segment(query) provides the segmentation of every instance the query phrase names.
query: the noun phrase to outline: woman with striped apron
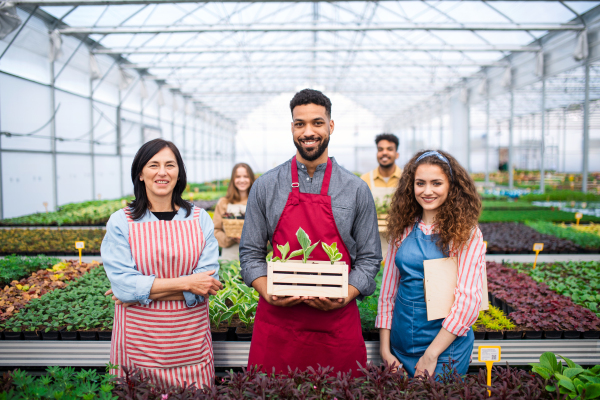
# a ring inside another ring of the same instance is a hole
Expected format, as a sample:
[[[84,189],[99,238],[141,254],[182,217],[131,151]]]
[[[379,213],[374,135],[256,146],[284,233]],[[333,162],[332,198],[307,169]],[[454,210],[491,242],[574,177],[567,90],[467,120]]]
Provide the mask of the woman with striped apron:
[[[102,245],[102,257],[112,288],[107,294],[113,294],[116,301],[110,361],[120,366],[116,375],[125,376],[122,367],[137,368],[153,382],[162,386],[193,384],[199,387],[213,384],[214,368],[208,306],[205,296],[216,293],[223,286],[214,278],[218,269],[218,248],[210,218],[206,212],[183,201],[177,186],[185,183],[185,172],[179,152],[172,143],[158,139],[142,146],[133,162],[132,173],[136,198],[128,207],[113,214],[107,225],[107,233]],[[171,197],[164,208],[170,203],[175,204],[169,212],[160,208],[161,195],[169,195],[168,184],[175,186],[170,192]],[[149,207],[144,210],[139,207],[143,199],[148,199]],[[177,170],[168,167],[173,164],[180,166]]]

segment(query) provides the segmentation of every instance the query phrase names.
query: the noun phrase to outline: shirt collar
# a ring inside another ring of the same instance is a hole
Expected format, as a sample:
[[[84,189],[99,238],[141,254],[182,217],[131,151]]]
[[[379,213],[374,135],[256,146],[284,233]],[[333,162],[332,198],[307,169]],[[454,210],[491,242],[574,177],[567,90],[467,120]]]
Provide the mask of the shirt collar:
[[[399,179],[401,176],[401,169],[396,165],[395,164],[395,169],[391,177],[394,177]],[[379,167],[378,167],[375,169],[374,178],[375,179],[379,178],[384,179],[380,174]]]
[[[306,170],[306,166],[302,163],[296,159],[297,166],[299,170],[307,171]],[[325,163],[319,164],[316,169],[316,171],[321,171],[326,169],[327,163],[326,161]],[[334,157],[330,157],[330,159],[332,162],[332,164],[335,164],[336,162]]]

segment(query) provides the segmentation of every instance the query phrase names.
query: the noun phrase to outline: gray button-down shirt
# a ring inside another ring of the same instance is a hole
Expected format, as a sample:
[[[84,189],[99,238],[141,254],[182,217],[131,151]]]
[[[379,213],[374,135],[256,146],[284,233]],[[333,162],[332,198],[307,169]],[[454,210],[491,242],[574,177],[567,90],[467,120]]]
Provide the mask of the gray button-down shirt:
[[[339,232],[350,254],[353,268],[349,275],[349,283],[360,291],[359,300],[374,293],[376,286],[374,279],[379,270],[382,258],[376,211],[372,195],[367,184],[355,175],[338,165],[332,157],[332,174],[328,194],[331,198],[333,215]],[[240,254],[241,274],[246,284],[250,286],[255,279],[267,275],[267,241],[272,241],[274,232],[291,190],[291,159],[258,178],[252,187],[247,204],[244,227],[240,245]],[[320,192],[327,163],[318,165],[312,179],[308,174],[305,166],[297,161],[300,192],[316,194]]]

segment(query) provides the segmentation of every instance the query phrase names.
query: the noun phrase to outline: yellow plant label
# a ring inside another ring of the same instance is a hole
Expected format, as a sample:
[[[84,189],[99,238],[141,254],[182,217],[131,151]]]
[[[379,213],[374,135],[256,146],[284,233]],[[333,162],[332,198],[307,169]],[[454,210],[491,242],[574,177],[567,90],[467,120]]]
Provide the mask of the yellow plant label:
[[[485,241],[483,242],[485,246],[485,250],[487,251],[488,243],[489,242]]]
[[[583,216],[583,214],[579,212],[575,214],[575,218],[577,219],[581,219]]]
[[[75,245],[76,249],[84,249],[85,247],[85,242],[83,241],[79,241],[75,242]]]
[[[542,243],[534,243],[533,247],[533,251],[543,251],[544,244]]]
[[[501,346],[479,346],[478,351],[478,362],[497,362],[501,361]]]

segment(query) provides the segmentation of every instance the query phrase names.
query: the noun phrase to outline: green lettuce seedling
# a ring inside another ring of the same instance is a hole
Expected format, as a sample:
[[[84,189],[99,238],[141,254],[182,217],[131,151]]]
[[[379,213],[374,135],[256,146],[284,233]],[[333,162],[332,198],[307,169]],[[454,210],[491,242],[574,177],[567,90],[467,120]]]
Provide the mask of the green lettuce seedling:
[[[324,250],[329,257],[330,260],[332,265],[337,261],[341,260],[342,256],[342,254],[338,251],[336,242],[333,242],[330,246],[323,242],[321,242],[323,250]]]
[[[307,262],[312,252],[319,242],[319,241],[311,246],[311,241],[309,237],[305,231],[301,228],[299,228],[296,235],[300,244],[302,248],[302,252],[303,258],[302,262],[305,263]]]

